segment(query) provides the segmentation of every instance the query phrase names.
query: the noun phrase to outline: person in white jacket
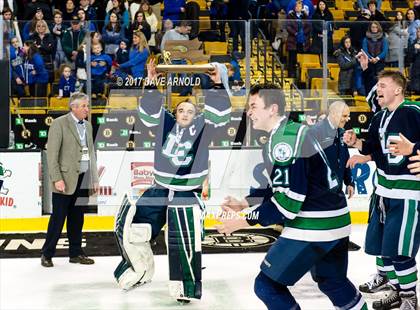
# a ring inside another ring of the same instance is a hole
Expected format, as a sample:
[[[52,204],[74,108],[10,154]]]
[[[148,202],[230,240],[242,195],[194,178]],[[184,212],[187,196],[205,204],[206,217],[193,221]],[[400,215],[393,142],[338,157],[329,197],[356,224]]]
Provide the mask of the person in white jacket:
[[[155,36],[158,30],[158,26],[159,24],[158,19],[153,10],[148,0],[141,0],[140,8],[139,10],[144,12],[146,19],[147,23],[150,25],[151,31],[151,37],[149,41],[148,42],[149,48],[150,48],[152,52],[156,52],[157,49]],[[133,2],[132,5],[134,4]]]

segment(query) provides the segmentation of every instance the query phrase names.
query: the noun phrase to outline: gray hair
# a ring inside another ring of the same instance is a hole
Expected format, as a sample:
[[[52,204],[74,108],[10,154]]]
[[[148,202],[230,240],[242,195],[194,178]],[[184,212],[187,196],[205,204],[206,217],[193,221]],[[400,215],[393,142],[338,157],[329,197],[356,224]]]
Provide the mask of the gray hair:
[[[328,110],[329,114],[332,113],[340,112],[341,113],[348,105],[342,100],[337,100],[333,102],[328,106]]]
[[[89,101],[89,99],[88,95],[82,92],[76,92],[72,94],[69,101],[69,105],[70,111],[72,106],[72,105],[76,105],[79,104],[80,101]]]

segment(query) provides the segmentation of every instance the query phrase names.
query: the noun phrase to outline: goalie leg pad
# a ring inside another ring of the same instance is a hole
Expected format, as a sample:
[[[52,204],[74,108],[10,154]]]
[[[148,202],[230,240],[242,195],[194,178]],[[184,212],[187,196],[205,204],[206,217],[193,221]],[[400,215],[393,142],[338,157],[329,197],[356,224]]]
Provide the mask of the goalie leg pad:
[[[119,285],[124,289],[128,289],[139,282],[145,282],[150,281],[154,273],[154,265],[153,254],[150,246],[150,242],[152,231],[151,225],[146,223],[131,223],[136,212],[136,205],[130,202],[126,194],[116,217],[115,224],[115,234],[120,252],[123,257],[123,261],[119,264],[114,273],[114,275]]]
[[[168,221],[167,244],[169,260],[170,281],[169,288],[170,295],[176,299],[201,298],[201,211],[198,204],[185,206],[175,205],[168,206]]]
[[[144,274],[141,274],[134,271],[128,262],[123,259],[117,267],[114,272],[114,276],[116,279],[118,284],[122,289],[127,290],[131,289],[139,283],[141,283],[143,278]]]

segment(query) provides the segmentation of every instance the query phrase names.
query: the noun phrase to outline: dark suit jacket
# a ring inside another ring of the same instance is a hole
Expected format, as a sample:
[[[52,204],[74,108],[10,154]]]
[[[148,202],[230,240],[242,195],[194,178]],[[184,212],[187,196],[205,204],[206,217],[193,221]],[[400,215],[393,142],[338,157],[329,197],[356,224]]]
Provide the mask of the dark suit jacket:
[[[343,129],[333,129],[330,125],[328,118],[326,118],[320,122],[316,124],[310,129],[312,134],[319,143],[323,149],[326,155],[331,166],[331,170],[335,173],[338,178],[342,186],[343,183],[347,186],[350,185],[354,186],[354,182],[352,177],[351,168],[346,168],[346,164],[349,158],[349,152],[347,146],[343,143],[342,138],[344,131]]]

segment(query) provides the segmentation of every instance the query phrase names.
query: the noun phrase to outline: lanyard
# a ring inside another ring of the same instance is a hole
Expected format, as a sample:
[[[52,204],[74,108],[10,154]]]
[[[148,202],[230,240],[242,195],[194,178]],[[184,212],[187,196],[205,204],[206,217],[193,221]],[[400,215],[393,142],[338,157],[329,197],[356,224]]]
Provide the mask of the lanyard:
[[[385,137],[385,133],[390,122],[394,114],[397,109],[387,116],[385,115],[387,114],[386,111],[384,112],[382,117],[381,120],[379,128],[379,135],[381,140],[383,140]]]
[[[379,132],[380,141],[381,143],[384,154],[388,154],[390,152],[389,151],[386,144],[385,135],[387,128],[394,114],[397,109],[396,108],[393,112],[386,117],[386,111],[384,112],[382,117],[381,120],[378,132]]]
[[[82,141],[85,139],[86,132],[86,128],[84,124],[83,127],[82,131],[79,130],[79,126],[78,125],[80,124],[76,123],[76,128],[81,142]],[[80,127],[82,127],[81,125]]]
[[[403,103],[402,101],[395,109],[391,114],[386,117],[386,111],[382,116],[379,128],[379,134],[381,139],[383,139],[385,137],[385,133],[390,122],[395,112]]]

